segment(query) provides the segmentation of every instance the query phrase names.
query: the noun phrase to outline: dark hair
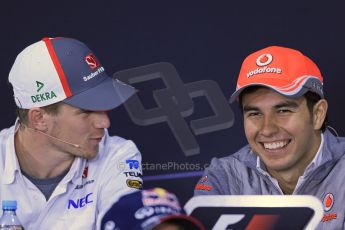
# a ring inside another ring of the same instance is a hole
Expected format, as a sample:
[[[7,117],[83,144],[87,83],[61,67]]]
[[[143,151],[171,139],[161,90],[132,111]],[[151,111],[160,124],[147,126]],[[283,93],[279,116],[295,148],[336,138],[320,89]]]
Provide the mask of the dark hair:
[[[312,117],[313,115],[313,109],[315,104],[320,100],[321,100],[321,96],[314,92],[310,91],[309,91],[303,95],[306,99],[307,107]],[[253,87],[249,87],[243,90],[239,96],[239,100],[240,110],[243,111],[242,104],[243,95],[252,93],[255,91],[262,86],[251,86]],[[326,130],[328,118],[326,113],[326,117],[320,129],[323,133]]]
[[[28,113],[29,109],[25,109],[19,108],[17,106],[16,110],[16,114],[18,118],[20,123],[26,125],[28,125]],[[41,107],[45,112],[49,114],[54,115],[58,114],[60,106],[62,103],[63,102],[59,102],[50,105]]]
[[[306,99],[307,105],[308,108],[310,113],[313,114],[313,109],[315,104],[320,100],[321,100],[321,96],[316,93],[309,91],[303,95]],[[320,129],[323,133],[325,131],[327,126],[328,120],[327,113],[324,121]]]
[[[152,229],[153,230],[165,229],[161,227],[163,227],[166,225],[170,225],[170,224],[175,226],[179,230],[200,230],[201,228],[195,224],[188,220],[175,218],[176,219],[166,220]]]

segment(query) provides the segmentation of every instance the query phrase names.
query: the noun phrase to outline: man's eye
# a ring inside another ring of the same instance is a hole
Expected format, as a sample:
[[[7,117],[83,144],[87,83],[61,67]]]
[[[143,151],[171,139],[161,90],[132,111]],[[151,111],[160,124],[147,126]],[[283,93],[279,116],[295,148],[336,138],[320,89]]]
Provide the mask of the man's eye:
[[[288,109],[287,109],[280,109],[276,112],[281,113],[288,113],[292,111]]]
[[[89,114],[93,111],[86,110],[80,110],[80,114]]]
[[[258,116],[261,114],[258,112],[250,112],[246,114],[248,115],[246,116],[251,117]]]

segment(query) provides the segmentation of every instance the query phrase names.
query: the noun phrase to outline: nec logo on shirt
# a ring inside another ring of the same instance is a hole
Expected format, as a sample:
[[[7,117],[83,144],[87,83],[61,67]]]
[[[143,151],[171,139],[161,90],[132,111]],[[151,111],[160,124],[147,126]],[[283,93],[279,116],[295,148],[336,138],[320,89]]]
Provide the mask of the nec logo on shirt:
[[[71,199],[68,200],[68,209],[72,208],[76,209],[81,208],[87,205],[88,204],[93,202],[92,197],[91,199],[91,195],[94,193],[90,193],[88,194],[84,197],[80,198],[75,201]]]

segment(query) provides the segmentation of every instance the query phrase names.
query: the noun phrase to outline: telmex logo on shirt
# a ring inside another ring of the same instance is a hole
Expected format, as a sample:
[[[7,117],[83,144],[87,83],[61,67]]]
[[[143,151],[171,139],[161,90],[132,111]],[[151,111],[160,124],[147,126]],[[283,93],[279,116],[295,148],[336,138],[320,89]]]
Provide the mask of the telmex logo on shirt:
[[[138,169],[140,165],[139,166],[139,161],[135,160],[126,160],[126,164],[128,164],[130,169],[134,169],[132,168]]]
[[[142,173],[138,172],[134,172],[128,171],[130,172],[123,172],[123,175],[124,173],[126,177],[142,177]]]

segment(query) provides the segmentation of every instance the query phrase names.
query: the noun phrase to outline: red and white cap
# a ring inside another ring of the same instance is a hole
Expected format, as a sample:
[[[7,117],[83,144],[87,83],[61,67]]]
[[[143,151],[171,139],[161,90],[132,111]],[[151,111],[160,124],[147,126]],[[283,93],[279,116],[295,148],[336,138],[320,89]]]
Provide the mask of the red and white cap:
[[[277,92],[287,97],[296,98],[302,96],[308,91],[314,92],[324,98],[323,89],[323,78],[317,65],[310,59],[299,51],[288,48],[276,46],[271,46],[255,52],[246,57],[241,67],[240,73],[238,77],[236,90],[232,95],[229,102],[233,102],[245,88],[252,86],[261,86],[270,88]]]
[[[73,106],[86,110],[97,111],[104,111],[112,109],[120,105],[136,92],[134,88],[108,76],[100,63],[92,51],[84,44],[76,39],[59,37],[57,38],[46,38],[27,47],[18,55],[9,74],[9,82],[13,85],[14,96],[16,104],[19,108],[27,109],[45,106],[62,101]]]

